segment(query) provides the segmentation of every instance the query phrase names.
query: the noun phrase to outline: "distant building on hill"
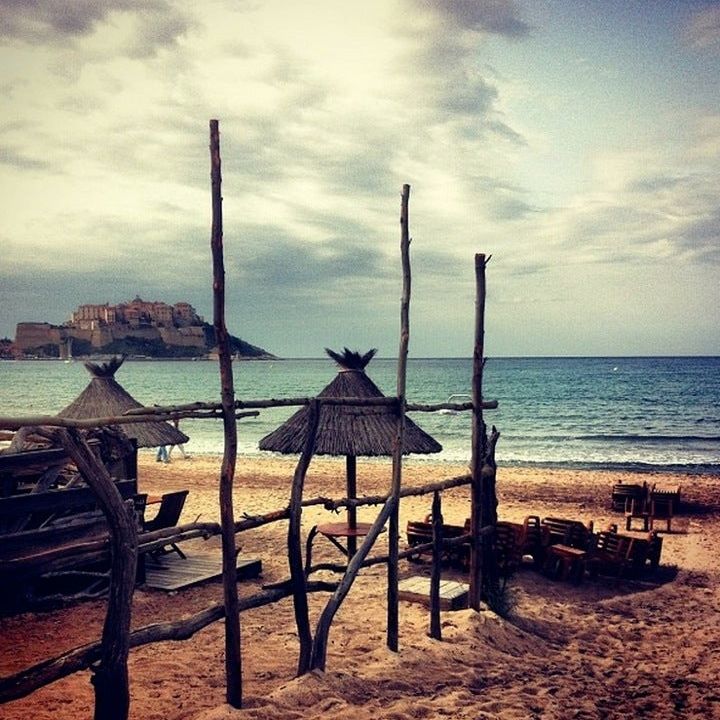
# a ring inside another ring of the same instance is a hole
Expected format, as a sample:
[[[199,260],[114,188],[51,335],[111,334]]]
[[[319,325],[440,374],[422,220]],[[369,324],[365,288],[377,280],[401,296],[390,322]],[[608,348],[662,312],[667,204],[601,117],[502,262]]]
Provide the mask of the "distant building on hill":
[[[149,327],[159,327],[172,328],[198,326],[203,324],[203,319],[189,303],[181,302],[171,305],[164,302],[154,301],[144,301],[138,296],[132,301],[115,305],[103,304],[89,304],[81,305],[72,314],[69,322],[64,326],[85,330],[93,330],[102,326],[123,324],[132,328]]]
[[[214,329],[196,311],[188,302],[179,302],[173,305],[159,301],[144,301],[139,296],[131,301],[117,304],[82,304],[73,312],[69,321],[60,326],[42,322],[21,322],[16,327],[15,352],[22,357],[58,357],[63,358],[104,354],[125,354],[131,356],[194,358],[207,357],[215,345]],[[232,352],[241,357],[275,357],[264,350],[231,336]]]

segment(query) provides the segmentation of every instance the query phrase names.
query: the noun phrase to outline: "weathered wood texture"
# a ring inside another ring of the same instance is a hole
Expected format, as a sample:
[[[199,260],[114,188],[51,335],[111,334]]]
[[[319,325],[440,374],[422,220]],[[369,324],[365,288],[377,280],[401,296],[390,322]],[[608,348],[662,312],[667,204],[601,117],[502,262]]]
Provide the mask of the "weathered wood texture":
[[[94,642],[72,650],[60,656],[46,660],[10,676],[0,679],[0,704],[27,696],[35,690],[76,672],[86,669],[99,661],[103,653],[102,642]],[[222,619],[225,615],[225,604],[219,603],[210,606],[195,614],[183,619],[150,625],[134,630],[129,636],[129,647],[133,648],[152,643],[172,640],[176,641],[185,640],[212,623]],[[290,595],[292,591],[289,582],[282,587],[266,590],[239,601],[239,612],[277,602]],[[307,592],[332,592],[336,587],[336,583],[317,581],[307,582]]]
[[[111,569],[108,607],[103,629],[99,666],[94,669],[93,682],[95,689],[95,711],[94,716],[96,720],[127,720],[129,709],[129,682],[127,665],[133,591],[137,566],[137,533],[133,507],[131,503],[126,507],[111,477],[76,430],[67,429],[58,431],[60,441],[87,483],[96,493],[98,502],[106,517],[111,534]]]
[[[406,388],[407,362],[410,332],[409,315],[411,291],[411,268],[409,252],[410,243],[409,226],[409,206],[410,186],[406,183],[402,190],[400,223],[401,227],[401,239],[400,246],[403,283],[400,312],[400,337],[398,355],[397,380],[397,428],[393,451],[392,480],[391,489],[392,507],[389,519],[389,555],[387,579],[387,645],[390,650],[397,652],[399,647],[398,592],[398,546],[400,533],[399,528],[399,502],[402,479],[402,462],[404,439],[406,428]]]
[[[219,493],[223,558],[223,591],[226,615],[225,630],[226,698],[231,707],[242,708],[242,669],[240,643],[241,637],[238,603],[236,564],[236,551],[234,537],[233,484],[237,452],[237,430],[231,353],[229,337],[225,322],[225,276],[223,252],[223,233],[219,123],[215,120],[210,120],[210,144],[212,199],[212,218],[211,245],[213,264],[213,299],[215,336],[217,341],[221,384],[221,399],[224,433],[224,450],[221,468]]]
[[[433,556],[430,589],[430,637],[441,641],[440,604],[440,591],[441,567],[443,544],[443,522],[440,493],[436,491],[434,495],[432,508],[433,548]]]
[[[297,676],[307,673],[310,668],[310,661],[312,649],[312,636],[310,626],[306,586],[307,582],[302,555],[301,530],[302,507],[301,503],[305,478],[313,455],[317,434],[319,415],[319,403],[311,403],[309,407],[309,424],[305,447],[299,459],[292,484],[288,530],[288,559],[293,593],[294,611],[300,647],[297,670]]]

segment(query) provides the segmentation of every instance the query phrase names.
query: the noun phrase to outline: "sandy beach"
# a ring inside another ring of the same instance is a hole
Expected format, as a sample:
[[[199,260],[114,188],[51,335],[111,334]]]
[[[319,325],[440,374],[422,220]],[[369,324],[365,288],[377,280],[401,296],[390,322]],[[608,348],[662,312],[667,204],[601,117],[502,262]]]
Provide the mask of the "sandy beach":
[[[224,705],[223,627],[218,621],[186,641],[162,643],[130,651],[131,718],[147,720],[293,719],[448,718],[468,720],[480,718],[720,718],[720,553],[720,477],[500,468],[498,472],[499,518],[518,521],[531,514],[593,521],[596,529],[623,522],[621,514],[610,510],[610,488],[618,480],[682,487],[687,511],[673,520],[672,533],[665,533],[660,572],[638,580],[587,579],[580,585],[551,580],[528,568],[515,573],[509,585],[515,605],[509,618],[466,610],[442,613],[443,641],[428,638],[429,616],[423,605],[400,602],[400,653],[390,653],[385,646],[385,573],[379,566],[362,572],[337,616],[330,637],[327,671],[294,679],[298,648],[291,600],[242,613],[244,709],[239,712]],[[0,672],[4,676],[99,637],[105,611],[104,601],[90,601],[67,608],[0,619]],[[218,520],[219,458],[174,458],[167,466],[144,454],[140,459],[139,489],[152,494],[185,488],[191,491],[181,520]],[[287,506],[293,459],[239,459],[236,477],[236,518]],[[83,671],[0,708],[0,716],[7,720],[92,717],[93,695],[89,673]],[[221,583],[213,581],[175,593],[140,588],[135,593],[133,627],[178,618],[222,599]],[[262,578],[240,583],[241,597],[257,592],[261,586],[287,577],[286,522],[279,522],[241,534],[242,555],[262,559]],[[343,462],[319,458],[311,466],[304,496],[344,495]],[[391,478],[389,462],[359,462],[358,494],[383,493]],[[404,466],[404,484],[415,485],[461,474],[465,467],[415,462]],[[444,521],[462,523],[470,510],[466,487],[443,494]],[[409,519],[422,519],[429,510],[429,497],[402,500],[401,529]],[[334,517],[319,507],[303,513],[303,530]],[[316,558],[337,561],[341,556],[328,542],[316,541]],[[328,596],[317,593],[311,596],[311,625],[315,623]],[[215,538],[185,543],[188,554],[220,545]],[[427,566],[401,562],[401,577],[426,573]],[[358,519],[371,521],[375,511],[363,507]],[[462,572],[448,569],[446,577],[463,580]]]

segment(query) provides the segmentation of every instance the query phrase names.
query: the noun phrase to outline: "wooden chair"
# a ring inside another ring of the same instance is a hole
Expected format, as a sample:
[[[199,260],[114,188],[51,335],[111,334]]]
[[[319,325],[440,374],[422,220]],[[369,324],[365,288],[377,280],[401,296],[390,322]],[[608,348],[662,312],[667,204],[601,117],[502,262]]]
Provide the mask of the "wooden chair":
[[[411,548],[416,546],[433,542],[432,517],[428,515],[424,521],[408,521],[406,531],[408,544]],[[442,562],[449,564],[464,564],[464,557],[465,553],[463,547],[459,545],[443,549]],[[444,539],[455,538],[459,537],[467,532],[463,526],[448,524],[443,524],[442,529],[442,534]],[[432,555],[432,548],[425,551],[420,552],[415,557],[419,558],[421,554]]]
[[[595,546],[591,551],[586,562],[591,578],[601,573],[614,575],[619,579],[623,573],[631,566],[632,548],[635,539],[609,531],[602,531],[597,536]]]
[[[667,531],[671,533],[671,524],[674,512],[674,507],[675,501],[673,497],[664,494],[656,495],[653,493],[650,498],[649,521],[650,530],[654,529],[656,520],[662,520],[666,522],[667,526]]]
[[[583,550],[588,549],[592,535],[593,525],[591,521],[587,526],[580,521],[561,518],[549,517],[543,519],[541,523],[542,537],[542,543],[544,547],[555,544],[562,544],[571,547]]]
[[[543,559],[543,532],[539,516],[527,516],[523,523],[520,544],[520,551],[521,557],[527,555],[533,557],[533,567],[539,567]]]
[[[185,503],[189,490],[183,490],[174,492],[163,494],[159,510],[154,518],[144,523],[144,531],[147,532],[173,527],[177,525]],[[152,555],[164,554],[173,551],[177,553],[182,559],[186,559],[185,555],[175,543],[168,543],[168,545],[150,553]]]
[[[600,532],[597,536],[595,546],[589,553],[587,564],[592,577],[600,573],[614,575],[618,578],[624,575],[638,576],[646,570],[648,562],[653,571],[658,568],[662,547],[662,539],[656,532],[651,531],[643,538],[633,537],[619,534],[613,530]]]
[[[518,524],[505,521],[498,521],[495,527],[495,532],[493,536],[493,547],[495,558],[498,568],[505,577],[509,576],[519,567],[522,558],[521,549],[521,545],[523,526]]]
[[[632,521],[636,519],[642,521],[642,530],[647,532],[649,523],[650,514],[649,505],[645,499],[633,498],[626,498],[625,507],[626,530],[632,530]]]
[[[643,501],[647,499],[647,493],[648,489],[646,484],[634,484],[618,483],[613,486],[611,497],[611,506],[613,510],[624,512],[628,500],[632,500]]]

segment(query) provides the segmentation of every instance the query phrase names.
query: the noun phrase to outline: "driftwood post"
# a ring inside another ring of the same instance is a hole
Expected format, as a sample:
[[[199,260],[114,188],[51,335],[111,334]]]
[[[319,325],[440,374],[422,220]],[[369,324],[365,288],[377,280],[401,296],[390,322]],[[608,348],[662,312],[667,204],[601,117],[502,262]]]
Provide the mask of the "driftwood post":
[[[353,455],[346,455],[346,485],[348,498],[357,498],[357,458]],[[357,524],[357,509],[353,506],[349,506],[346,514],[348,527],[352,529],[356,528]],[[351,534],[347,539],[347,543],[348,557],[352,557],[357,552],[357,537]]]
[[[95,456],[76,429],[60,429],[57,436],[85,480],[97,495],[98,502],[108,522],[111,540],[111,568],[108,607],[103,629],[100,662],[94,670],[93,681],[95,688],[95,720],[126,720],[129,712],[129,681],[127,663],[129,653],[132,600],[136,575],[138,539],[134,513],[125,505],[106,468]]]
[[[402,191],[401,208],[401,256],[403,279],[401,310],[400,340],[398,358],[397,381],[398,415],[396,436],[394,441],[391,494],[393,506],[389,521],[389,550],[387,600],[387,645],[390,650],[397,651],[399,646],[398,597],[398,554],[399,530],[399,501],[402,476],[402,461],[405,425],[407,360],[409,341],[409,309],[411,289],[411,271],[409,255],[410,240],[408,210],[410,190],[410,185],[405,184]]]
[[[441,640],[440,605],[440,588],[443,541],[442,529],[443,522],[440,493],[435,490],[432,507],[432,521],[433,543],[432,568],[430,587],[430,636],[435,639]]]
[[[485,281],[485,266],[486,262],[484,254],[475,254],[476,295],[475,330],[473,357],[472,390],[473,408],[472,412],[471,485],[471,541],[469,604],[471,608],[479,611],[483,585],[483,549],[488,543],[480,537],[480,529],[484,526],[482,469],[486,453],[487,439],[482,410],[482,381],[484,357],[484,315],[486,290]]]
[[[242,708],[242,681],[240,621],[238,599],[233,504],[233,484],[237,452],[237,427],[236,423],[232,363],[228,333],[225,323],[225,277],[223,253],[223,235],[219,125],[218,120],[210,120],[210,144],[212,199],[212,221],[211,244],[213,264],[213,292],[214,328],[218,350],[221,385],[221,398],[224,433],[224,453],[221,467],[219,495],[221,522],[223,580],[225,615],[225,642],[226,700],[234,708]]]
[[[297,673],[299,677],[309,671],[312,648],[312,638],[309,620],[306,576],[303,565],[300,536],[301,529],[302,497],[305,478],[315,449],[320,409],[318,401],[314,400],[309,404],[308,421],[308,432],[305,444],[295,472],[292,486],[288,530],[288,559],[293,592],[294,610],[300,648]]]

